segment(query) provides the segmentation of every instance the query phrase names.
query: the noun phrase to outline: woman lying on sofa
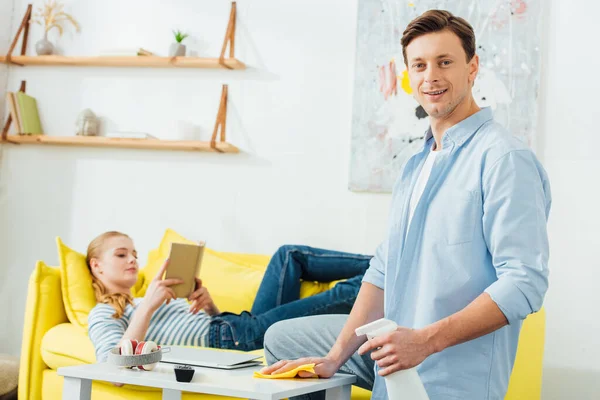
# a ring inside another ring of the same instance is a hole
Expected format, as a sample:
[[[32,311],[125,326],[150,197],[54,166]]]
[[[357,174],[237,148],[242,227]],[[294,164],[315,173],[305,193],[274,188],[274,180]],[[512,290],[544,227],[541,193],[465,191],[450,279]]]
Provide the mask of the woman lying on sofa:
[[[266,270],[251,310],[236,314],[219,311],[207,289],[198,278],[195,290],[188,299],[177,298],[170,286],[180,283],[178,279],[162,279],[168,263],[164,264],[149,285],[143,298],[132,298],[131,291],[138,278],[137,254],[133,242],[127,235],[117,232],[106,232],[93,240],[89,245],[87,253],[87,263],[92,275],[93,286],[98,304],[91,311],[88,318],[89,336],[95,346],[97,361],[105,361],[110,350],[118,345],[122,339],[151,340],[162,345],[182,345],[244,350],[262,349],[265,331],[273,324],[281,320],[319,314],[349,314],[358,293],[363,275],[368,268],[371,256],[358,255],[318,249],[305,246],[282,246],[273,256]],[[299,300],[300,280],[327,282],[346,279],[325,292]]]

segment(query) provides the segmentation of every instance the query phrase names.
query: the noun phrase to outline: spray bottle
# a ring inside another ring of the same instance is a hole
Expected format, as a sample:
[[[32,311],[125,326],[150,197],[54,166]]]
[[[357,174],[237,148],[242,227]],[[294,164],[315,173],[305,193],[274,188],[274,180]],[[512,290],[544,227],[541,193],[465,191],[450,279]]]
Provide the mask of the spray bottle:
[[[389,400],[428,400],[429,399],[422,382],[416,370],[416,367],[409,369],[397,371],[384,377],[386,384]],[[383,318],[360,327],[355,330],[357,336],[366,335],[369,340],[382,335],[392,332],[398,328],[398,325],[393,321]]]

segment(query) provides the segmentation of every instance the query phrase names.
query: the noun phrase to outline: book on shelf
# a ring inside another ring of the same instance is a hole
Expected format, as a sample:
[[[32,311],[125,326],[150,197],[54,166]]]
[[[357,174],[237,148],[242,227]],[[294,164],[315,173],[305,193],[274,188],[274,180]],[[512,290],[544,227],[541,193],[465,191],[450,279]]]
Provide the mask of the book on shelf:
[[[120,49],[107,49],[100,52],[100,56],[155,56],[155,54],[150,51],[143,48],[124,48]]]
[[[149,51],[142,48],[140,48],[137,53],[138,56],[154,56],[155,54]]]
[[[39,135],[43,134],[43,130],[41,124],[38,111],[37,102],[35,98],[19,91],[20,92],[7,92],[7,100],[12,120],[14,121],[17,133],[22,134],[28,134]]]
[[[11,118],[14,124],[16,133],[21,133],[21,125],[20,118],[18,113],[17,101],[14,92],[6,92],[6,102],[7,102]]]

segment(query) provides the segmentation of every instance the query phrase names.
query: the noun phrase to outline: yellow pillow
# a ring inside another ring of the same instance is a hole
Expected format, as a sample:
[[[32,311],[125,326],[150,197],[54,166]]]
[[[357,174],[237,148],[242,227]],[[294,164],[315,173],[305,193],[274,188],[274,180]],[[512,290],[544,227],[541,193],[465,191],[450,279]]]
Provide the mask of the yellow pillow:
[[[207,248],[205,251],[202,266],[200,273],[200,277],[207,288],[216,304],[222,312],[228,311],[229,312],[240,313],[243,311],[250,311],[252,306],[264,274],[264,268],[260,269],[250,267],[243,262],[243,257],[241,254],[241,259],[234,261],[222,256],[220,253]]]
[[[217,252],[210,249],[206,249],[200,276],[220,310],[238,313],[242,311],[250,311],[267,266],[272,257],[263,255]],[[300,298],[308,297],[322,292],[329,289],[329,283],[323,283],[307,281],[302,281],[300,289]]]
[[[67,316],[70,322],[79,327],[87,330],[87,317],[92,308],[97,304],[92,286],[92,278],[86,263],[85,255],[75,251],[65,245],[59,237],[56,238],[60,264],[62,296]]]

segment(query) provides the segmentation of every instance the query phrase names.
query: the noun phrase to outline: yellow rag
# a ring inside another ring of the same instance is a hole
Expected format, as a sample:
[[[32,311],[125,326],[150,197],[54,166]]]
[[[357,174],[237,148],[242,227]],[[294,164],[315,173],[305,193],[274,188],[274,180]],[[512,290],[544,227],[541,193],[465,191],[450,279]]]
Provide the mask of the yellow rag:
[[[261,373],[257,371],[254,372],[253,377],[258,378],[270,379],[274,379],[293,378],[297,376],[300,371],[304,371],[309,372],[315,374],[314,368],[315,364],[308,364],[302,365],[292,370],[285,372],[277,374],[266,375]]]

